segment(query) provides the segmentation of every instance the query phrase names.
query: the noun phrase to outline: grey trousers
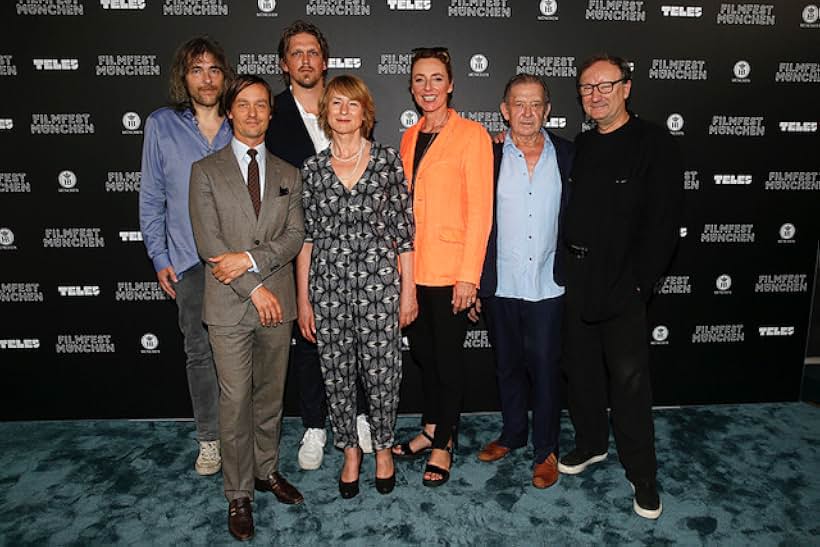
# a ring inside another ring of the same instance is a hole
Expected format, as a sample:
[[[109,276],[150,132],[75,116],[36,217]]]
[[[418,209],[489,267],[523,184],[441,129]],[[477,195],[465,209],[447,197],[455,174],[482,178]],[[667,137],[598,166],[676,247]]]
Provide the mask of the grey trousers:
[[[219,387],[207,330],[202,321],[202,315],[204,288],[204,267],[199,264],[183,272],[174,286],[178,311],[178,324],[183,336],[184,349],[186,356],[186,371],[198,441],[211,441],[219,439],[218,408]]]
[[[255,307],[251,304],[238,325],[228,327],[211,325],[209,333],[217,369],[220,389],[219,414],[223,477],[225,496],[229,501],[244,497],[254,498],[254,478],[266,479],[277,469],[284,389],[291,338],[292,320],[275,327],[262,327]]]

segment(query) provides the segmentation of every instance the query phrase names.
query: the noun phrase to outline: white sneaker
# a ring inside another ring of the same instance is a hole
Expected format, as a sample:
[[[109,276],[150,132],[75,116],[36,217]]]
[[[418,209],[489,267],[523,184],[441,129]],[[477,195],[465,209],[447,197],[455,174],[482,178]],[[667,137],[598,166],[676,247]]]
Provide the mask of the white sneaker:
[[[199,441],[199,453],[195,465],[195,469],[198,474],[203,476],[207,476],[215,474],[221,470],[222,461],[220,451],[220,440],[212,441]]]
[[[363,452],[368,454],[373,452],[373,446],[370,425],[365,414],[359,414],[356,419],[358,441],[359,445]]]
[[[321,465],[323,458],[324,447],[326,443],[326,433],[324,429],[316,428],[308,428],[304,434],[298,454],[298,462],[301,469],[306,470],[317,470]]]

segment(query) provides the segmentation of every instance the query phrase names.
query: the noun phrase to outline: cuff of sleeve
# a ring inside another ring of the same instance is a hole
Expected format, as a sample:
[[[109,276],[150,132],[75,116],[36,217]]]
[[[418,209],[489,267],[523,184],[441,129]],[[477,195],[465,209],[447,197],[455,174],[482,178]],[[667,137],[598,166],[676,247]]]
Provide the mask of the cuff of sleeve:
[[[260,283],[250,291],[249,296],[249,297],[257,290],[264,285],[262,284],[264,283]]]
[[[247,256],[248,256],[251,261],[252,265],[252,267],[248,269],[249,272],[258,273],[259,273],[258,265],[257,264],[254,258],[250,252],[246,251]]]
[[[164,252],[152,258],[152,261],[155,271],[158,272],[172,265],[171,264],[168,253]]]

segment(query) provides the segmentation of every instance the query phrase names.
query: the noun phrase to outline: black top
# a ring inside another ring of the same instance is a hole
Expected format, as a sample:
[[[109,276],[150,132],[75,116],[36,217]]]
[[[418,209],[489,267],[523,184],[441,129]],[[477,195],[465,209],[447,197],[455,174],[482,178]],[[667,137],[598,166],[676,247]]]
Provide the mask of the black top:
[[[438,133],[427,133],[419,131],[414,154],[414,161],[413,165],[414,179],[417,172],[419,164]]]
[[[583,317],[589,321],[602,320],[616,315],[637,288],[646,302],[650,298],[654,285],[670,263],[679,237],[683,188],[682,168],[678,148],[670,135],[659,126],[632,116],[626,124],[611,133],[601,134],[594,130],[576,136],[576,155],[571,180],[572,193],[567,208],[563,235],[565,243],[586,247],[589,252],[584,259],[586,272],[585,279],[568,280],[568,290],[583,290]]]

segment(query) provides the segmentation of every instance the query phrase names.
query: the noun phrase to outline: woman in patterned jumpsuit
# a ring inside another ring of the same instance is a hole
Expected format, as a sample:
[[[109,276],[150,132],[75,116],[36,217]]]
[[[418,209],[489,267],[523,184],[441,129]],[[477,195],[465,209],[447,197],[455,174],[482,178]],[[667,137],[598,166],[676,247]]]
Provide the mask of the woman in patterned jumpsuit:
[[[305,161],[302,171],[304,184],[303,199],[306,221],[306,240],[297,261],[298,322],[305,338],[317,342],[335,445],[344,450],[344,464],[339,482],[340,493],[345,499],[357,495],[361,457],[356,428],[356,382],[360,380],[365,389],[376,458],[376,488],[381,494],[390,492],[396,482],[391,450],[401,381],[401,328],[413,321],[417,313],[413,266],[414,220],[400,155],[392,148],[368,140],[374,121],[375,110],[370,92],[358,77],[341,75],[328,82],[320,103],[319,123],[331,139],[331,147]]]

